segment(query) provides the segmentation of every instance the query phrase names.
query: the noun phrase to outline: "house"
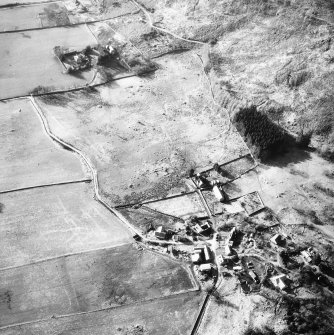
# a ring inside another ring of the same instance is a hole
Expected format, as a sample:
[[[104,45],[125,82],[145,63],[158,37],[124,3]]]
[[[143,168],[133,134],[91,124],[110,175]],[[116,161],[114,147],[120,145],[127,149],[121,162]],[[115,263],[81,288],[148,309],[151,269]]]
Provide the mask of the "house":
[[[179,242],[180,240],[180,236],[178,235],[174,235],[173,234],[172,239],[174,242]]]
[[[221,255],[220,254],[217,258],[217,263],[221,265],[224,265],[225,264],[225,260],[223,256]]]
[[[274,235],[271,239],[270,237],[270,242],[275,245],[282,246],[284,245],[285,241],[285,240],[282,235],[278,234]]]
[[[141,236],[137,234],[134,234],[133,236],[134,240],[138,241],[138,242],[142,240]]]
[[[191,259],[193,263],[200,263],[202,260],[202,249],[198,249],[198,248],[194,250],[191,256]]]
[[[203,232],[205,232],[211,229],[211,226],[207,220],[205,223],[201,224],[201,228]]]
[[[156,229],[155,233],[155,237],[159,239],[163,240],[167,238],[167,234],[163,227],[161,226],[160,226]]]
[[[233,266],[233,271],[237,272],[238,271],[242,271],[243,269],[243,267],[241,266]]]
[[[212,267],[212,265],[210,264],[201,264],[199,267],[199,271],[202,272],[207,272],[211,271]]]
[[[201,263],[202,261],[202,256],[203,248],[202,248],[196,247],[198,248],[194,248],[194,250],[192,254],[191,253],[191,258],[192,262],[196,264],[197,263]]]
[[[201,224],[197,223],[193,226],[192,225],[192,230],[197,234],[201,234],[206,232],[211,229],[211,225],[207,222],[205,222]]]
[[[248,272],[250,277],[252,278],[255,283],[258,283],[259,282],[258,277],[258,276],[255,272],[251,270],[251,271]]]
[[[203,188],[207,187],[209,183],[207,179],[198,173],[198,174],[195,175],[194,180],[194,181],[197,186],[197,187],[202,188]]]
[[[217,260],[218,264],[223,265],[224,265],[228,264],[231,259],[230,257],[226,257],[222,255],[219,255],[217,258]]]
[[[228,236],[228,240],[233,241],[236,239],[237,235],[237,231],[236,227],[233,227],[231,231],[230,231]]]
[[[206,246],[205,245],[203,249],[204,253],[204,258],[206,262],[210,261],[211,259],[210,251],[208,247]]]
[[[304,262],[308,264],[312,262],[312,258],[310,252],[305,250],[304,249],[301,253],[301,256]]]
[[[218,201],[223,202],[225,198],[223,193],[220,187],[218,186],[220,185],[215,184],[212,189],[213,192]]]
[[[200,234],[204,231],[203,230],[199,224],[198,223],[196,224],[191,228],[196,232],[194,233]]]
[[[232,250],[230,246],[231,245],[226,245],[225,248],[225,255],[227,256],[231,256],[232,254]]]
[[[287,286],[286,282],[288,278],[287,277],[285,274],[281,274],[270,278],[270,280],[274,286],[280,288],[282,290],[284,290]]]

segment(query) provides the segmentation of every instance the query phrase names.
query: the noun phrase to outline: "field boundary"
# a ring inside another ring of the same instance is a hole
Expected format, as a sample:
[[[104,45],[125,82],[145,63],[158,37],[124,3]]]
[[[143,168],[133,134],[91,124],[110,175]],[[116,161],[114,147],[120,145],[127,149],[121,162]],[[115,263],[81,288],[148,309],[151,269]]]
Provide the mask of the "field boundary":
[[[44,184],[32,186],[22,187],[23,188],[12,189],[1,191],[0,190],[0,194],[4,194],[21,191],[29,190],[37,188],[51,187],[53,186],[64,185],[80,183],[89,183],[93,180],[90,178],[84,178],[84,179],[69,181],[54,183]]]
[[[38,1],[22,3],[17,3],[19,2],[13,3],[7,3],[9,4],[0,5],[0,10],[2,9],[9,8],[25,6],[40,4],[50,3],[59,2],[61,1],[62,3],[62,0],[46,0],[44,1]]]
[[[68,257],[72,256],[81,255],[87,253],[91,253],[102,250],[107,250],[115,248],[126,245],[132,244],[132,242],[124,242],[126,243],[121,243],[111,246],[107,247],[103,247],[94,249],[90,249],[77,252],[70,253],[64,254],[58,256],[45,258],[28,263],[19,265],[6,267],[4,268],[0,268],[0,273],[4,271],[14,270],[14,269],[26,267],[35,265],[46,262]]]
[[[137,77],[138,75],[133,73],[129,73],[128,75],[121,76],[117,77],[117,76],[110,80],[105,81],[100,83],[92,84],[90,84],[83,86],[72,88],[61,90],[57,90],[48,92],[40,93],[28,93],[23,95],[5,98],[0,98],[0,102],[4,102],[17,99],[23,99],[27,98],[44,96],[56,94],[63,94],[69,92],[74,92],[78,91],[92,88],[102,86],[114,81],[125,79],[133,77]],[[151,73],[156,71],[156,69],[152,69],[154,70],[149,70],[144,72],[143,75],[146,74]]]
[[[130,13],[121,14],[113,17],[102,19],[88,21],[84,21],[75,23],[61,25],[40,27],[21,29],[0,31],[0,34],[6,34],[19,33],[33,31],[62,28],[71,28],[77,26],[91,24],[102,22],[115,19],[126,16],[136,14],[140,12],[139,8],[138,10]],[[48,3],[61,2],[63,1],[56,1],[44,2],[28,4],[15,6],[12,8],[22,7],[39,4]],[[2,8],[3,9],[7,8],[9,7],[1,7],[0,5],[0,12]]]

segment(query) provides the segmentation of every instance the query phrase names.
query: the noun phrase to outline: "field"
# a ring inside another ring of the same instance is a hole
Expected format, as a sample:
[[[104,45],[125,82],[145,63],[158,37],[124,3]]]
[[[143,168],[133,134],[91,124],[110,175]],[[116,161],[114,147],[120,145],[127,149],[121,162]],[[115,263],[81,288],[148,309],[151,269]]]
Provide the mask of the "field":
[[[37,3],[37,1],[24,1],[25,5],[0,8],[0,32],[13,31],[17,30],[41,28],[61,26],[107,19],[132,13],[138,11],[138,8],[130,1],[117,2],[116,0],[101,1],[95,2],[94,0],[90,1],[84,1],[86,10],[82,11],[76,6],[74,1],[51,1],[48,3]]]
[[[176,229],[180,220],[176,217],[171,216],[156,212],[145,206],[141,206],[140,208],[123,208],[118,210],[129,222],[137,228],[145,235],[151,227],[156,228],[162,225],[166,229]]]
[[[54,26],[68,24],[69,20],[66,14],[66,10],[62,2],[61,1],[57,2],[53,2],[49,4],[32,4],[28,6],[22,6],[7,8],[0,9],[0,31],[10,31],[44,27],[47,26]],[[60,12],[63,14],[53,15],[56,19],[52,20],[46,18],[51,16],[53,11],[53,13]]]
[[[41,188],[5,194],[0,195],[1,211],[0,215],[1,219],[0,228],[2,239],[0,247],[0,268],[21,265],[46,258],[52,257],[94,249],[109,247],[129,242],[132,238],[128,230],[114,215],[93,199],[92,184],[81,183]]]
[[[89,335],[93,334],[108,335],[133,335],[142,334],[159,335],[190,334],[203,298],[196,292],[184,294],[163,299],[151,301],[143,303],[120,307],[87,314],[75,315],[62,318],[54,318],[49,320],[11,327],[0,331],[4,335],[13,335],[19,333],[23,335],[42,334],[65,335]]]
[[[29,100],[25,99],[15,100],[0,103],[0,132],[3,136],[0,137],[0,169],[1,173],[0,182],[0,191],[59,182],[65,182],[73,180],[79,180],[89,176],[83,170],[83,166],[77,156],[70,152],[65,150],[53,142],[45,132],[37,114]]]
[[[149,77],[123,79],[91,92],[76,92],[38,99],[54,133],[78,147],[89,156],[97,168],[102,192],[111,205],[117,205],[133,203],[149,199],[161,198],[167,195],[186,190],[183,178],[187,176],[190,168],[206,168],[214,163],[227,161],[231,157],[245,154],[247,150],[234,131],[227,132],[228,124],[217,112],[211,98],[208,82],[204,75],[202,65],[197,56],[191,53],[163,57],[159,59],[160,69]]]
[[[150,208],[166,214],[172,215],[176,217],[179,217],[183,219],[189,218],[191,216],[205,217],[208,215],[204,207],[198,194],[193,192],[192,194],[184,195],[177,197],[166,199],[159,201],[146,204]]]
[[[135,249],[130,243],[119,247],[78,254],[7,270],[1,272],[0,289],[1,294],[0,321],[1,326],[35,320],[81,312],[85,312],[144,301],[187,291],[194,288],[192,281],[188,272],[175,261],[149,251]],[[7,295],[9,299],[3,299]]]
[[[68,75],[61,73],[64,69],[53,54],[53,47],[58,46],[77,48],[82,48],[92,44],[96,44],[95,39],[86,26],[77,26],[68,28],[52,28],[45,30],[32,31],[17,33],[0,34],[0,43],[2,47],[0,53],[2,64],[0,71],[0,85],[1,89],[0,98],[3,99],[28,94],[35,89],[42,86],[48,90],[71,88],[84,85],[93,79],[93,71],[82,72],[79,76]]]

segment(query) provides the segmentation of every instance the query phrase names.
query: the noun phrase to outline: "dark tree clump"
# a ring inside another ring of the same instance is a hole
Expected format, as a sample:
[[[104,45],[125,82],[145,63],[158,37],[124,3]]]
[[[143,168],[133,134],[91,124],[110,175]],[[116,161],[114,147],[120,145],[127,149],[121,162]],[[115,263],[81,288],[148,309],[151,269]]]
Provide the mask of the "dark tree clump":
[[[247,144],[252,150],[254,155],[260,159],[265,160],[285,150],[288,145],[293,143],[293,138],[284,130],[279,126],[271,121],[268,116],[258,111],[255,105],[247,108],[241,108],[236,114],[233,121],[237,129],[244,138]]]

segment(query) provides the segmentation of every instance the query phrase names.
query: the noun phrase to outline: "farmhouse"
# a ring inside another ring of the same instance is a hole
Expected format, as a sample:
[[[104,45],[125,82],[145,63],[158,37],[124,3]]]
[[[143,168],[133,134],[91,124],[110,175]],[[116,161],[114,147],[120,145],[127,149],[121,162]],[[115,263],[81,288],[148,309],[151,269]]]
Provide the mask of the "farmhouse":
[[[156,229],[155,233],[155,237],[159,239],[162,239],[163,240],[167,238],[167,234],[165,230],[164,230],[162,226],[160,226]]]

